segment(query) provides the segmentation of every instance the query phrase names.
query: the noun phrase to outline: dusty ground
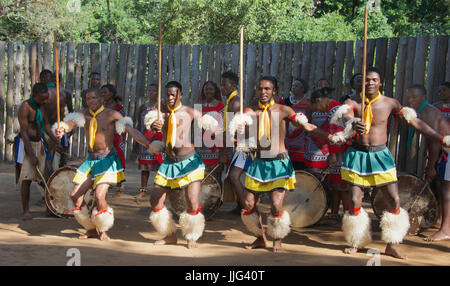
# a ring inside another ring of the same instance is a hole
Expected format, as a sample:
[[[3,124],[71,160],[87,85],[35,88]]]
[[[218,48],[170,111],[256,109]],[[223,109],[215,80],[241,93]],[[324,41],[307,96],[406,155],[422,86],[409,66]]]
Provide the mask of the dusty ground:
[[[199,241],[199,248],[191,250],[186,248],[186,241],[181,237],[178,245],[154,246],[152,242],[161,238],[148,221],[149,211],[148,199],[143,200],[137,205],[133,197],[137,194],[140,180],[140,174],[135,164],[129,163],[126,172],[125,195],[120,198],[112,198],[110,193],[108,200],[115,211],[115,224],[110,233],[112,241],[102,242],[97,239],[81,240],[77,238],[82,230],[73,217],[69,219],[50,217],[45,217],[45,207],[36,205],[40,198],[40,194],[36,186],[32,184],[31,209],[33,219],[25,222],[20,219],[22,214],[19,187],[14,185],[13,165],[0,164],[0,233],[0,265],[51,265],[64,266],[73,256],[66,254],[71,247],[79,249],[81,256],[81,265],[120,265],[223,266],[262,266],[343,265],[364,266],[373,256],[363,252],[348,256],[342,252],[345,244],[342,232],[338,229],[327,227],[319,227],[299,229],[293,229],[284,242],[285,253],[273,254],[270,249],[246,250],[243,246],[254,239],[242,224],[240,217],[229,213],[235,204],[225,203],[206,224],[204,235]],[[403,265],[450,265],[450,242],[428,243],[424,241],[423,237],[431,234],[434,230],[427,230],[419,236],[407,236],[400,247],[408,256],[408,260],[398,260],[384,255],[380,255],[380,264],[384,266]],[[380,239],[380,231],[376,220],[369,207],[367,209],[373,219],[373,242],[367,247],[379,250],[382,254],[385,246]],[[180,238],[181,230],[177,230]]]

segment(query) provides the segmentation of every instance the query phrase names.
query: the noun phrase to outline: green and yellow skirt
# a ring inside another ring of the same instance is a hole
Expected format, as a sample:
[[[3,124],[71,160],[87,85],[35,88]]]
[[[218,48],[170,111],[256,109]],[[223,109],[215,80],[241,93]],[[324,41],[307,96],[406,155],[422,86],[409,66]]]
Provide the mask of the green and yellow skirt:
[[[253,192],[269,192],[277,189],[294,190],[296,181],[294,168],[288,156],[285,156],[280,159],[267,160],[259,158],[255,158],[246,172],[245,185],[246,189]]]
[[[195,153],[194,155],[186,159],[176,162],[171,161],[166,157],[160,166],[157,173],[155,177],[154,183],[159,186],[166,188],[175,189],[180,189],[189,185],[194,182],[203,180],[204,176],[205,166],[202,159],[198,153]]]
[[[124,170],[120,160],[116,152],[111,152],[106,156],[102,158],[96,159],[89,157],[87,159],[83,164],[79,166],[73,180],[74,184],[82,184],[87,178],[89,174],[92,176],[93,184],[93,189],[95,189],[97,185],[102,184],[107,184],[114,185],[125,181],[125,176],[123,170]]]
[[[350,184],[362,187],[372,187],[381,186],[397,182],[397,175],[395,163],[389,149],[386,147],[382,150],[374,152],[369,152],[358,150],[351,146],[347,150],[341,171],[342,180],[349,182]]]

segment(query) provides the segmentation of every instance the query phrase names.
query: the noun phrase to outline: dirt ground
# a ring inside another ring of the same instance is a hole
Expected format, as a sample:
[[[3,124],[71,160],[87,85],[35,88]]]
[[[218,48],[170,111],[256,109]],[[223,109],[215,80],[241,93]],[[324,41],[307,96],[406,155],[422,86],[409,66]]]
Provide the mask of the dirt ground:
[[[30,204],[33,220],[21,221],[22,212],[19,186],[14,185],[13,165],[0,164],[0,229],[0,266],[65,266],[72,256],[69,249],[76,248],[80,251],[81,266],[113,266],[153,266],[281,266],[363,266],[375,258],[366,251],[351,255],[345,255],[342,251],[346,246],[341,229],[329,227],[293,228],[291,232],[284,240],[285,253],[274,254],[271,249],[245,250],[244,245],[253,241],[254,237],[248,232],[238,216],[229,213],[234,207],[234,203],[225,203],[211,219],[207,221],[204,233],[200,239],[198,249],[187,249],[186,242],[178,229],[179,245],[155,246],[153,242],[161,238],[148,221],[149,209],[148,199],[143,199],[138,205],[134,199],[140,183],[140,175],[136,164],[128,163],[126,171],[125,194],[120,198],[111,198],[116,189],[111,190],[107,198],[115,213],[115,225],[109,233],[111,240],[104,242],[97,239],[79,240],[78,235],[83,231],[74,218],[45,217],[45,207],[36,205],[40,198],[40,193],[37,186],[33,184]],[[436,230],[428,229],[418,236],[407,236],[400,247],[409,257],[404,261],[383,255],[385,245],[380,239],[380,231],[377,220],[368,204],[365,209],[371,214],[373,222],[373,242],[367,247],[381,252],[378,262],[383,266],[409,265],[426,266],[450,265],[450,242],[427,243],[422,239]]]

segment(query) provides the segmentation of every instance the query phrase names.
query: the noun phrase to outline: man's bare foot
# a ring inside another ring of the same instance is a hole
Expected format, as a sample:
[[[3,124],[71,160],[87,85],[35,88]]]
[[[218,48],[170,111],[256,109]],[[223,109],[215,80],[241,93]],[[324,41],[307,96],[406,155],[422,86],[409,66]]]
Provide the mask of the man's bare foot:
[[[392,256],[399,259],[406,259],[407,257],[407,256],[401,253],[397,247],[392,244],[387,244],[385,251],[385,254],[388,255]]]
[[[360,251],[361,249],[355,247],[351,247],[349,248],[345,248],[343,252],[346,254],[354,254]]]
[[[282,247],[281,239],[278,239],[273,241],[273,252],[275,253],[282,252],[285,250]]]
[[[89,238],[98,237],[98,233],[96,229],[91,229],[93,230],[89,230],[84,234],[79,236],[79,239],[85,239]]]
[[[266,248],[267,246],[267,242],[265,238],[261,236],[262,237],[258,237],[251,245],[246,245],[245,248],[248,249]]]
[[[135,197],[137,200],[145,197],[147,196],[147,195],[146,191],[142,191]]]
[[[167,236],[161,240],[156,241],[154,244],[157,245],[175,244],[177,243],[177,239],[176,234],[171,234],[173,235]]]
[[[197,248],[198,248],[198,245],[196,241],[192,240],[188,240],[188,246],[187,244],[188,249]]]
[[[29,212],[25,212],[22,217],[22,220],[26,221],[27,220],[31,220],[32,218],[31,214]]]
[[[107,234],[106,232],[101,232],[99,238],[100,240],[105,241],[110,240],[110,238]]]
[[[430,242],[434,242],[441,241],[450,240],[450,235],[447,233],[441,230],[438,231],[432,235],[424,239],[426,241]]]

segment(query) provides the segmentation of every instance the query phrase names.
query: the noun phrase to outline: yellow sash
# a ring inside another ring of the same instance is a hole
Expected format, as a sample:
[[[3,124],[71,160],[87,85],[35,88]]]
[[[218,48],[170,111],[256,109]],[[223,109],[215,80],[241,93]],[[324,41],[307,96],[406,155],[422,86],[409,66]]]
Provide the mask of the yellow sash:
[[[365,100],[366,108],[365,106],[364,113],[364,117],[363,119],[366,124],[365,133],[368,134],[372,123],[373,117],[372,109],[371,106],[375,101],[379,100],[381,96],[380,92],[378,92],[378,94],[374,99],[370,100],[366,97]],[[360,95],[362,99],[362,95],[360,93]]]
[[[169,141],[172,146],[172,148],[174,148],[176,143],[176,135],[177,137],[176,128],[177,128],[176,117],[175,112],[181,108],[182,106],[182,104],[179,105],[179,106],[173,109],[171,109],[168,105],[167,107],[170,112],[171,112],[168,121],[168,130],[166,140],[166,146],[170,145],[169,144]]]
[[[231,93],[231,94],[228,98],[226,102],[226,104],[224,110],[223,128],[224,131],[226,131],[227,123],[227,117],[228,107],[231,100],[236,96],[237,96],[238,92],[236,89],[235,91]]]
[[[90,109],[89,110],[90,114],[92,115],[92,119],[90,120],[89,131],[89,145],[92,151],[93,151],[93,149],[95,141],[95,135],[97,131],[97,121],[96,116],[101,113],[104,109],[104,108],[103,104],[98,110],[94,112]]]
[[[258,136],[260,141],[264,134],[267,136],[268,140],[270,140],[270,133],[271,129],[270,120],[268,112],[268,108],[272,106],[275,103],[273,99],[272,99],[269,104],[265,105],[264,105],[259,102],[258,101],[258,106],[263,109],[262,113],[260,115],[259,125]]]

